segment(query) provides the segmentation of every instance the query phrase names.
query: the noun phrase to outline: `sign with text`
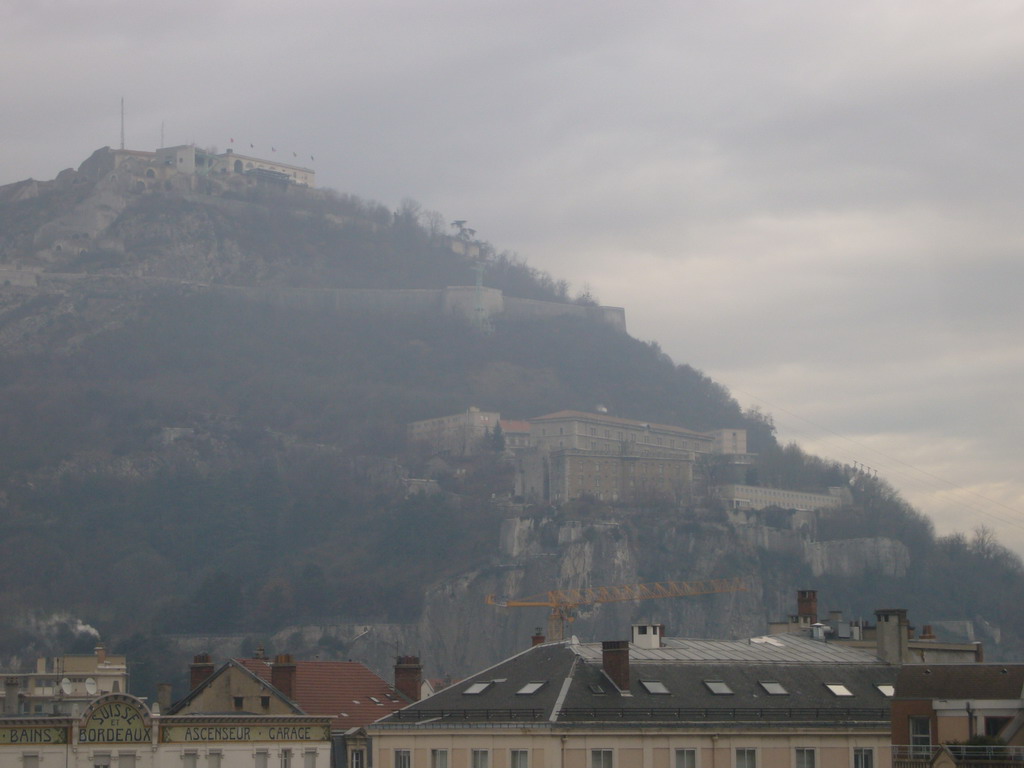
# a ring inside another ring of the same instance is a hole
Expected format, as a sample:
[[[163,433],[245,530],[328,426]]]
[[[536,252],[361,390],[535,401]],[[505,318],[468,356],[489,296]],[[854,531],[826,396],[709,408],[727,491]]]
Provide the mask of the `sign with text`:
[[[0,745],[34,745],[67,744],[67,729],[59,727],[0,727]]]
[[[144,704],[130,696],[113,694],[95,701],[86,712],[78,729],[78,744],[133,744],[150,743],[152,739],[152,732],[147,711]]]
[[[161,741],[165,743],[228,742],[295,742],[330,741],[329,726],[318,724],[273,724],[225,724],[168,725],[161,728]]]

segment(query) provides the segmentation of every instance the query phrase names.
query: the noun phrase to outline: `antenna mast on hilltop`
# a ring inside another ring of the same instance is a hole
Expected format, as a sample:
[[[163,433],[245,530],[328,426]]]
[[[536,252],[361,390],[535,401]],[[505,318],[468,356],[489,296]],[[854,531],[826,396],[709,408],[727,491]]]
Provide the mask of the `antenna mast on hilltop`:
[[[125,116],[124,109],[124,99],[125,98],[121,97],[120,122],[120,149],[123,150],[125,149],[125,139],[124,116]]]

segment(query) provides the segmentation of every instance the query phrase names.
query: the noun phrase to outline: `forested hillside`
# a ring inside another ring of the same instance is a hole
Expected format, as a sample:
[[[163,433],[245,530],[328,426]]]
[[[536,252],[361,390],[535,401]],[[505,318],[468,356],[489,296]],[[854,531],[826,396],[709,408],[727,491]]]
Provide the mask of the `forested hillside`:
[[[98,628],[107,644],[139,661],[135,682],[145,696],[162,677],[182,677],[187,657],[173,636],[234,635],[243,654],[288,628],[332,622],[421,626],[402,637],[449,674],[520,642],[520,627],[489,618],[493,646],[458,655],[433,646],[423,622],[438,608],[430,590],[459,580],[497,589],[513,564],[532,579],[669,578],[744,575],[756,586],[731,618],[678,614],[677,634],[754,630],[788,611],[793,589],[816,588],[848,611],[870,612],[884,604],[910,607],[912,619],[987,621],[1003,633],[990,658],[1019,649],[1024,627],[1014,610],[1024,588],[1020,561],[982,533],[936,539],[928,522],[885,484],[776,442],[769,415],[743,412],[724,386],[610,325],[569,317],[527,320],[496,317],[487,332],[457,313],[411,317],[338,308],[323,311],[254,300],[219,287],[435,288],[473,283],[473,262],[455,251],[444,220],[408,202],[399,211],[329,192],[254,188],[241,193],[159,193],[96,197],[105,182],[82,170],[52,182],[25,182],[0,189],[0,266],[20,279],[0,288],[0,511],[0,659],[14,665],[93,641],[89,635],[41,631],[40,619],[66,613]],[[821,520],[813,534],[791,531],[787,509],[758,519],[756,535],[736,529],[715,506],[624,508],[584,500],[559,509],[523,506],[511,498],[511,465],[498,449],[439,471],[420,447],[406,444],[406,422],[462,411],[474,405],[518,420],[564,409],[608,408],[616,415],[703,430],[722,427],[746,428],[758,460],[749,481],[810,492],[850,485],[854,504]],[[483,283],[510,296],[559,302],[593,302],[518,257],[477,242],[487,262]],[[807,552],[831,552],[830,541],[896,541],[908,568],[815,569]],[[559,536],[571,522],[588,530],[580,545],[651,553],[632,570],[568,573]],[[511,518],[533,521],[545,566],[499,550],[501,530]],[[442,493],[407,496],[402,480],[432,473]],[[346,643],[323,640],[317,654],[345,656],[361,652]],[[479,594],[466,601],[448,612],[479,613]],[[80,220],[93,228],[75,239]]]

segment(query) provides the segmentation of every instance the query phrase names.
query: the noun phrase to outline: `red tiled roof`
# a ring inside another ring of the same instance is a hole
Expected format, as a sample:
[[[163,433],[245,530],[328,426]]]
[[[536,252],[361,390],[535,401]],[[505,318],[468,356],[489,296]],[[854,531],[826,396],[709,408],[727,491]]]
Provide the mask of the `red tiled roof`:
[[[333,661],[297,661],[292,699],[306,714],[331,717],[333,730],[341,730],[366,725],[411,703],[391,686],[361,663]],[[266,682],[271,683],[272,659],[249,658],[234,660]]]
[[[528,434],[530,431],[530,425],[528,421],[504,419],[500,419],[499,423],[504,431],[507,433],[511,432]]]
[[[638,427],[648,426],[652,428],[685,433],[695,436],[711,439],[707,434],[688,429],[683,427],[645,422],[597,413],[591,413],[569,410],[565,410],[532,418],[529,422],[535,422],[547,420],[559,420],[572,419],[598,421],[604,423],[611,423],[620,424],[625,426]]]

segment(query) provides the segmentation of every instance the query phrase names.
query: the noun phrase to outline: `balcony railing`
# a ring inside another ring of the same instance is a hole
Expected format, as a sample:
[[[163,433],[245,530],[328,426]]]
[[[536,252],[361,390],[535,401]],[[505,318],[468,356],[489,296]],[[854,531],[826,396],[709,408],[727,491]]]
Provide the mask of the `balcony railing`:
[[[928,768],[942,751],[946,751],[959,767],[968,768],[1024,768],[1024,747],[991,745],[959,745],[951,744],[922,746],[908,745],[894,745],[892,749],[892,758],[893,768]]]

